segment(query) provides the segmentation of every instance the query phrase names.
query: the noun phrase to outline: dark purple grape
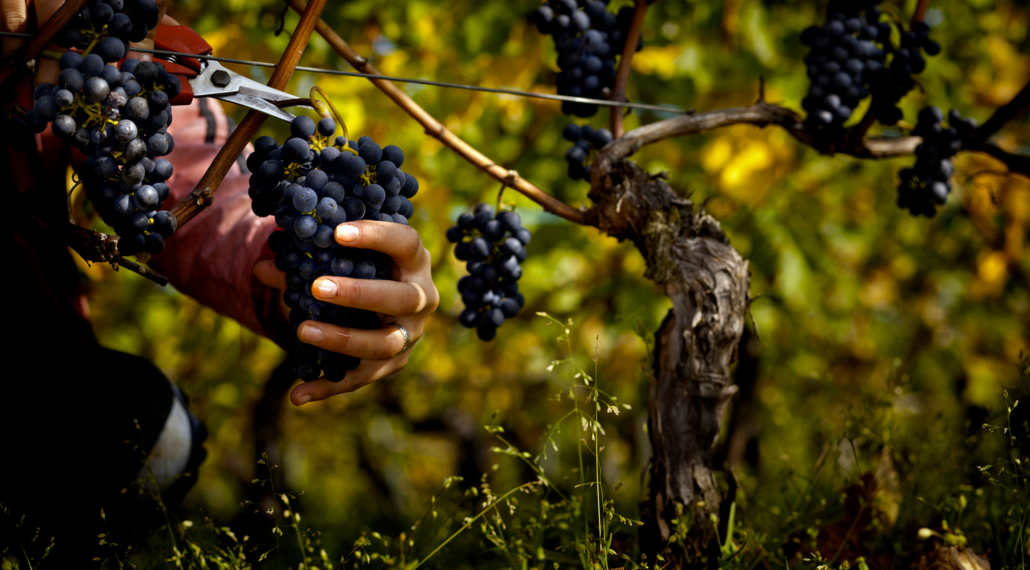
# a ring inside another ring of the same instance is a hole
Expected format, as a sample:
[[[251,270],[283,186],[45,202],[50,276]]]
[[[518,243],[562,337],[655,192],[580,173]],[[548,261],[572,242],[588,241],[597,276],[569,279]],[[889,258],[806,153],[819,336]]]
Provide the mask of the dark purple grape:
[[[114,37],[107,37],[99,42],[95,48],[94,53],[100,57],[104,62],[111,63],[119,60],[124,57],[127,51],[124,40]]]
[[[290,128],[292,136],[301,138],[305,140],[315,134],[316,130],[316,125],[310,117],[304,116],[297,116],[291,123]]]

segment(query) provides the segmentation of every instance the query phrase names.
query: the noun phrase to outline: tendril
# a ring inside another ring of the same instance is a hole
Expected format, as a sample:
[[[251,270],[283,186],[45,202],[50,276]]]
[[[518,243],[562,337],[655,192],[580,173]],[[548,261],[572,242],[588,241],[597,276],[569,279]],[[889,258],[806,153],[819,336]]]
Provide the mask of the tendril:
[[[342,129],[344,138],[349,140],[349,136],[348,129],[345,122],[333,103],[321,88],[316,85],[312,87],[309,93],[309,98],[319,114],[324,118],[331,118],[324,105],[328,104],[330,110],[335,118],[336,122]],[[324,103],[315,99],[316,92],[324,99]]]

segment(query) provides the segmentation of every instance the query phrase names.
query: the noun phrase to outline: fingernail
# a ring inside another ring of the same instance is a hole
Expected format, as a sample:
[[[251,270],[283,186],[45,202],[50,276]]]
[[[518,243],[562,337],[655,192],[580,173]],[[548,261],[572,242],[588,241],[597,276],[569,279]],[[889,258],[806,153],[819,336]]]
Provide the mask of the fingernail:
[[[356,240],[359,236],[360,231],[357,226],[350,224],[344,224],[337,226],[335,234],[337,242],[350,242]]]
[[[324,337],[324,335],[320,328],[312,325],[306,325],[300,329],[298,336],[305,342],[310,343],[316,343],[322,341]]]
[[[312,399],[311,395],[304,395],[299,398],[299,404],[297,405],[302,405],[307,403]]]
[[[338,290],[337,284],[333,281],[329,279],[318,279],[312,286],[312,290],[316,297],[329,298],[334,297]]]

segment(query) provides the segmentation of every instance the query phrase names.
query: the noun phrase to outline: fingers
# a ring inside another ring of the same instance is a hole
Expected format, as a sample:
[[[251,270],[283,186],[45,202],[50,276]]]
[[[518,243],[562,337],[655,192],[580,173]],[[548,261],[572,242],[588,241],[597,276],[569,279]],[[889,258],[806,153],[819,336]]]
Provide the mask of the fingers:
[[[286,280],[286,274],[278,269],[273,260],[266,260],[258,262],[255,266],[254,271],[257,280],[265,285],[276,289],[283,290],[287,289]]]
[[[365,359],[382,361],[394,358],[404,349],[405,339],[400,329],[395,326],[389,325],[373,330],[367,330],[344,327],[312,320],[301,323],[297,330],[297,336],[301,341],[330,351]],[[422,331],[420,327],[418,330],[408,329],[412,340],[408,348],[420,338]]]
[[[25,0],[0,0],[0,7],[2,7],[2,17],[0,17],[0,25],[3,31],[24,33],[27,29],[27,8]],[[5,37],[0,40],[5,58],[10,55],[22,45],[26,42],[22,39]]]
[[[401,282],[386,280],[366,280],[350,278],[325,276],[318,279],[312,284],[311,293],[317,299],[341,306],[362,309],[398,317],[408,316],[420,312],[426,307],[428,299],[426,293],[419,284],[411,282]]]
[[[435,310],[436,298],[430,299],[419,283],[382,280],[365,280],[328,276],[317,279],[310,289],[316,299],[341,306],[371,311],[397,317],[403,317],[422,312],[432,303]],[[255,277],[264,285],[281,290],[287,290],[286,274],[278,269],[273,260],[265,260],[257,263],[254,268]]]
[[[397,358],[386,361],[375,361],[365,360],[356,368],[348,372],[342,381],[332,382],[324,378],[298,385],[291,391],[291,400],[294,405],[299,406],[309,402],[323,400],[332,396],[344,393],[351,392],[397,372],[407,364],[408,352]]]
[[[429,261],[430,254],[423,246],[417,231],[411,227],[393,223],[367,220],[339,224],[335,232],[335,240],[341,245],[358,248],[375,250],[389,255],[402,270],[415,270]]]

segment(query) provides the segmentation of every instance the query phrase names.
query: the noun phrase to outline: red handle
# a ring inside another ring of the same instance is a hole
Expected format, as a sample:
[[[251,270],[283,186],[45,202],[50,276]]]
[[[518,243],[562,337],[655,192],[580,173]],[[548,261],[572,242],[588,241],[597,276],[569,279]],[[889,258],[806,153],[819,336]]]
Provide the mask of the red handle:
[[[198,34],[191,28],[187,26],[163,26],[158,26],[155,41],[155,49],[202,55],[206,55],[212,52],[211,46]],[[193,101],[193,92],[189,82],[189,78],[196,77],[201,68],[200,59],[180,57],[176,63],[160,60],[154,60],[160,62],[168,72],[178,76],[182,85],[180,93],[169,102],[173,105],[186,105]]]
[[[189,26],[158,26],[155,41],[155,49],[202,55],[209,55],[212,51],[212,47],[198,34]],[[178,65],[194,70],[194,75],[202,69],[200,60],[192,58],[181,58]]]

